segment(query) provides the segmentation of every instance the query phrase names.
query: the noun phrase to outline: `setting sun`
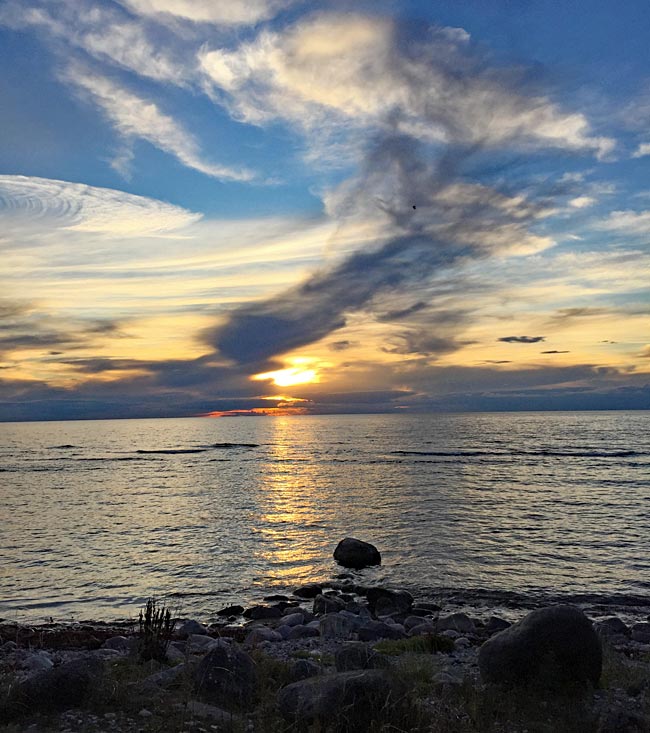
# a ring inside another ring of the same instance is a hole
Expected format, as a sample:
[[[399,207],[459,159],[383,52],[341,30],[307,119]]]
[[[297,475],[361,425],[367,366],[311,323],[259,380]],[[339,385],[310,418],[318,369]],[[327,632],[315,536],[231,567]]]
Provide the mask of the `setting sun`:
[[[311,383],[315,383],[319,381],[319,375],[315,369],[304,369],[300,367],[294,367],[255,375],[251,378],[257,381],[272,380],[275,385],[283,387],[301,384]]]

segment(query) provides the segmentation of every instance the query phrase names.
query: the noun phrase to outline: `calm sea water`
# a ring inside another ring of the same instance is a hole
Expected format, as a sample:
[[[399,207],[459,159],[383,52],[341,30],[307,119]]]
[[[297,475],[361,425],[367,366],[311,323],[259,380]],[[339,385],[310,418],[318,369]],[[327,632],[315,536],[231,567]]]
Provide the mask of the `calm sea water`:
[[[132,617],[149,594],[171,597],[186,614],[209,618],[226,603],[246,601],[340,573],[331,556],[340,538],[350,535],[375,543],[383,554],[383,566],[358,573],[363,579],[411,588],[421,596],[449,589],[523,593],[592,593],[604,596],[650,596],[650,413],[644,412],[386,415],[261,418],[136,420],[1,424],[0,489],[3,516],[0,540],[0,616],[16,620]]]

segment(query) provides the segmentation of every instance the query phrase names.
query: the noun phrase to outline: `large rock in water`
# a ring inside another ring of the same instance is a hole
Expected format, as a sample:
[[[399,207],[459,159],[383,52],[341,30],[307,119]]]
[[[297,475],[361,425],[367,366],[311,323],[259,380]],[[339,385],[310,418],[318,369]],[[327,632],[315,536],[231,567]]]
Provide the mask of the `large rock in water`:
[[[381,564],[381,555],[375,546],[369,543],[353,538],[344,538],[337,546],[334,552],[334,558],[341,566],[357,569],[361,569],[367,567]]]
[[[489,683],[512,685],[538,684],[545,687],[566,689],[590,683],[595,686],[600,678],[602,667],[602,653],[600,643],[590,621],[579,608],[569,605],[557,605],[535,610],[517,623],[492,637],[482,645],[479,654],[479,667],[482,679]]]

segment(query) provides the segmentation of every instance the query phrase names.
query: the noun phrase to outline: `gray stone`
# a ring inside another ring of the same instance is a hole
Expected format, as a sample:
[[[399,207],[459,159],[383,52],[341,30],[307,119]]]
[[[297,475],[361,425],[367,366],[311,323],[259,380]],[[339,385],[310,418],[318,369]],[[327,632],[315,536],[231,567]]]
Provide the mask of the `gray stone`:
[[[283,625],[293,627],[291,626],[301,625],[305,623],[305,615],[299,612],[293,612],[293,613],[283,616],[282,621]]]
[[[436,629],[440,632],[451,630],[459,633],[463,635],[468,634],[476,634],[476,628],[474,623],[465,613],[455,613],[453,614],[439,618],[436,622]]]
[[[405,633],[393,626],[381,621],[370,621],[365,623],[357,631],[359,641],[374,641],[385,638],[392,639],[400,639],[405,637]]]
[[[290,640],[319,637],[320,633],[319,629],[311,626],[302,625],[292,627],[290,632],[287,638]]]
[[[624,636],[628,637],[632,634],[630,629],[619,617],[610,617],[593,624],[596,631],[601,637]]]
[[[413,628],[423,624],[423,618],[419,616],[409,616],[404,619],[403,625],[408,632]]]
[[[124,636],[116,636],[108,639],[102,644],[102,648],[117,650],[121,652],[128,652],[133,646],[133,639],[130,639]]]
[[[410,628],[407,633],[409,637],[422,635],[427,634],[436,634],[436,629],[434,625],[430,623],[422,623]]]
[[[319,595],[314,599],[313,606],[313,613],[316,615],[321,615],[329,613],[334,613],[345,609],[345,603],[335,596],[329,596]]]
[[[236,616],[242,614],[245,610],[243,606],[237,605],[231,605],[217,611],[217,615],[222,616]]]
[[[24,711],[51,711],[64,710],[81,705],[90,693],[101,681],[103,674],[103,661],[93,657],[83,657],[38,673],[25,679],[11,690],[5,702],[4,710],[0,711],[8,720]]]
[[[394,682],[385,670],[363,670],[337,673],[308,679],[290,684],[281,690],[278,696],[278,704],[280,712],[287,721],[304,725],[313,723],[325,729],[332,727],[341,731],[363,731],[368,729],[375,718],[385,710],[386,706],[397,699],[399,695]]]
[[[386,668],[390,666],[390,659],[385,655],[377,652],[368,645],[360,642],[346,643],[335,652],[335,664],[338,672],[357,670]]]
[[[379,587],[368,588],[366,596],[370,610],[378,615],[387,615],[403,613],[408,614],[413,605],[413,597],[408,591],[402,590],[391,590]]]
[[[294,595],[299,597],[309,599],[314,598],[322,592],[322,585],[317,583],[308,583],[299,587],[293,591]]]
[[[157,688],[168,689],[179,686],[184,678],[188,673],[188,668],[183,662],[173,667],[164,669],[145,678],[140,685],[141,689],[145,691]]]
[[[192,716],[201,718],[228,725],[233,723],[238,719],[232,713],[215,706],[206,704],[195,700],[190,700],[186,705],[180,704],[176,706],[179,710],[184,711]]]
[[[345,611],[340,613],[332,613],[321,617],[319,628],[321,637],[328,639],[345,639],[350,637],[362,623],[358,618],[352,614],[346,614]]]
[[[252,620],[274,619],[282,617],[282,609],[277,606],[266,606],[258,605],[247,609],[243,612],[243,616]]]
[[[185,639],[191,635],[200,635],[208,633],[206,627],[197,621],[195,620],[186,620],[180,627],[177,633],[180,638]]]
[[[201,661],[195,670],[194,677],[195,688],[200,698],[210,704],[230,706],[234,704],[240,706],[250,704],[254,699],[257,683],[257,674],[255,664],[250,656],[234,645],[219,641]]]
[[[511,623],[499,617],[495,616],[491,616],[488,620],[485,626],[485,630],[488,635],[492,635],[499,632],[504,630],[510,627]]]
[[[283,625],[279,626],[275,629],[280,636],[285,640],[288,639],[290,633],[293,627],[288,626],[283,624]]]
[[[292,682],[295,682],[317,676],[321,670],[320,666],[315,661],[304,659],[299,659],[292,662],[289,667],[289,676]]]
[[[251,645],[256,645],[262,642],[274,642],[283,640],[283,636],[278,632],[263,626],[253,627],[246,637],[245,643]]]
[[[439,612],[441,610],[441,606],[435,603],[431,602],[426,602],[418,601],[414,606],[411,612],[415,615],[422,615],[425,611],[424,615],[428,615]]]
[[[54,668],[53,661],[47,653],[42,651],[38,651],[30,654],[24,659],[21,665],[23,669],[29,671],[30,674],[34,674],[46,670]]]
[[[345,538],[339,542],[334,552],[334,558],[339,564],[349,568],[360,569],[381,564],[381,555],[375,546],[369,543],[353,538]]]
[[[602,670],[602,654],[599,640],[589,620],[579,608],[568,605],[557,605],[532,611],[522,620],[492,637],[482,645],[479,654],[479,669],[484,682],[511,685],[523,685],[531,683],[542,686],[556,688],[572,688],[588,683],[597,685]]]
[[[650,622],[642,622],[633,624],[631,628],[631,637],[633,641],[644,643],[650,643]]]
[[[215,640],[209,636],[201,634],[191,634],[187,639],[187,647],[190,651],[195,652],[207,651],[214,642]]]

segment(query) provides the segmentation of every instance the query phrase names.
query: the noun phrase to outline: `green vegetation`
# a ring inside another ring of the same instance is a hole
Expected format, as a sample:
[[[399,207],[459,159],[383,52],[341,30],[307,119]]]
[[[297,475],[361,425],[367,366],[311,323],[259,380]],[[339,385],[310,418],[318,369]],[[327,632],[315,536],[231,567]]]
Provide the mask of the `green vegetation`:
[[[169,644],[171,640],[176,621],[172,617],[171,611],[163,605],[158,605],[156,598],[150,598],[143,609],[139,613],[139,637],[138,650],[142,661],[156,660],[161,662],[165,661]]]

